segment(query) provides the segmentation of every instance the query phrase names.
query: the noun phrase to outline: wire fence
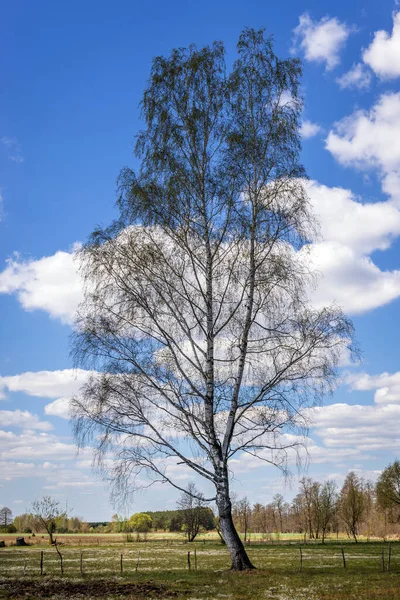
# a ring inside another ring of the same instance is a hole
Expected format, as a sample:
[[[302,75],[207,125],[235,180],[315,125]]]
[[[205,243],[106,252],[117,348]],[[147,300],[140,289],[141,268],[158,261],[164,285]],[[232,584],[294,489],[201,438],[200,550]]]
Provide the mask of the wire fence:
[[[57,544],[54,549],[39,550],[33,546],[19,549],[10,547],[0,552],[0,575],[16,576],[77,575],[82,577],[102,572],[108,575],[133,575],[141,571],[150,572],[154,569],[159,570],[186,570],[191,571],[204,570],[213,570],[217,567],[226,565],[228,554],[226,550],[217,551],[213,548],[205,550],[196,547],[184,553],[183,549],[178,552],[166,546],[160,548],[158,554],[154,554],[154,547],[149,547],[145,550],[141,549],[117,551],[107,548],[81,550],[61,547]],[[388,542],[380,547],[376,544],[349,547],[344,545],[333,548],[326,547],[312,548],[302,545],[297,547],[287,546],[281,554],[278,548],[263,552],[254,549],[252,559],[261,569],[282,568],[282,565],[289,570],[302,573],[314,569],[328,569],[333,568],[356,572],[361,568],[389,573],[400,570],[400,544]]]

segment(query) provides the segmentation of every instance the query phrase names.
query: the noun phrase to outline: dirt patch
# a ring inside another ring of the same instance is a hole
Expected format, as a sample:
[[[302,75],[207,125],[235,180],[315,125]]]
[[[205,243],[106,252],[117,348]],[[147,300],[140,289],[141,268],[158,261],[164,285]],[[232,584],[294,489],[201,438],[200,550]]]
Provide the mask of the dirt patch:
[[[139,583],[120,582],[109,580],[99,580],[77,581],[49,579],[40,581],[39,580],[6,580],[0,581],[0,598],[12,600],[22,598],[26,600],[44,598],[60,599],[64,597],[70,599],[74,598],[79,599],[99,598],[103,599],[119,597],[135,600],[146,598],[167,598],[177,596],[176,592],[169,590],[164,586],[155,584],[151,582]]]

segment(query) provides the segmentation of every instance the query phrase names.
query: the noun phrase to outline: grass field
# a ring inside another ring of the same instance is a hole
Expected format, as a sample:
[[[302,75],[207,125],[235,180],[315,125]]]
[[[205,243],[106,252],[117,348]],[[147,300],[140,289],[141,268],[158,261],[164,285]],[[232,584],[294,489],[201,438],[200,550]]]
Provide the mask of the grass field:
[[[55,549],[43,544],[24,548],[10,546],[0,549],[0,598],[31,600],[41,598],[60,600],[67,598],[100,598],[172,598],[194,600],[218,599],[247,600],[260,598],[282,600],[400,600],[400,543],[391,543],[391,571],[387,571],[389,544],[375,543],[348,543],[344,546],[346,570],[343,566],[342,545],[331,542],[325,546],[317,544],[302,545],[303,565],[300,573],[300,545],[282,542],[278,544],[255,544],[248,547],[249,555],[257,568],[255,572],[235,573],[229,572],[230,561],[227,551],[221,544],[211,541],[186,544],[178,540],[129,543],[114,542],[97,546],[91,543],[93,538],[86,538],[80,544],[60,546],[63,559],[64,576],[60,575],[60,561]],[[40,576],[40,555],[43,550],[44,575]],[[385,572],[382,568],[382,548],[385,553]],[[191,553],[191,570],[188,569],[188,552]],[[83,574],[80,572],[81,555]],[[197,566],[195,570],[195,549]]]
[[[128,534],[124,533],[74,533],[58,534],[54,535],[62,544],[69,545],[103,545],[124,544],[127,540],[127,536],[131,539],[135,539],[135,533]],[[254,533],[252,532],[248,534],[248,543],[282,543],[289,542],[304,543],[304,535],[299,533]],[[165,542],[182,542],[186,539],[183,533],[163,531],[140,534],[141,540]],[[31,545],[40,544],[45,544],[49,537],[44,534],[38,534],[34,536],[30,534],[20,533],[0,533],[0,541],[4,540],[7,545],[14,543],[17,536],[24,536]],[[196,543],[211,542],[220,542],[219,534],[215,531],[201,532],[196,538]],[[340,533],[338,537],[334,534],[331,534],[326,537],[327,542],[334,542],[347,543],[352,541],[345,533]],[[368,538],[360,535],[358,538],[361,542],[370,541],[382,542],[389,541],[400,541],[399,536],[394,536],[383,539],[374,537]],[[307,543],[311,544],[315,542],[307,537]],[[316,540],[315,543],[320,543],[320,540]],[[240,535],[243,541],[243,534]]]

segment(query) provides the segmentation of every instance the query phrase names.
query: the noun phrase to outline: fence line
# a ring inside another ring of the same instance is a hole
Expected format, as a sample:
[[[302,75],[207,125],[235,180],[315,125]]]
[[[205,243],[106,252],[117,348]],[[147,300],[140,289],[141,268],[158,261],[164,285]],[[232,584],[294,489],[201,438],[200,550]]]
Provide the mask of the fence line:
[[[380,571],[389,573],[392,569],[392,562],[394,555],[392,544],[388,543],[386,547],[382,545],[381,550],[376,557]],[[299,545],[299,566],[298,570],[300,573],[304,572],[304,567],[314,568],[310,562],[305,563],[305,559],[312,559],[314,550],[309,547],[305,548]],[[198,562],[197,549],[186,552],[186,567],[189,571],[198,569]],[[334,559],[340,558],[343,565],[343,569],[347,569],[348,562],[343,545],[337,553],[327,553],[327,557]],[[64,557],[69,554],[69,550],[63,555],[58,545],[54,545],[58,556],[61,575],[64,575]],[[121,575],[125,572],[130,572],[124,565],[124,553],[119,552],[119,571]],[[81,550],[79,554],[79,572],[82,577],[84,574],[84,554]],[[44,575],[44,551],[41,549],[40,554],[39,569],[40,575]],[[140,549],[137,556],[136,563],[132,565],[132,571],[137,572],[139,568],[141,557]],[[24,577],[27,573],[27,558],[25,554],[22,565]],[[362,559],[363,556],[361,552],[359,556],[350,558]],[[350,570],[357,572],[356,568]],[[184,563],[181,567],[184,568]]]

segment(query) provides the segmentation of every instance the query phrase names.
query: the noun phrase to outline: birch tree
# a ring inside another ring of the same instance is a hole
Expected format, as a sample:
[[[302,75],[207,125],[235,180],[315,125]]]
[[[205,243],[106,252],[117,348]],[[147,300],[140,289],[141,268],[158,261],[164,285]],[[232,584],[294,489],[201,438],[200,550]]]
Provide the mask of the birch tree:
[[[165,482],[184,492],[173,468],[178,464],[189,468],[213,490],[204,500],[216,502],[221,532],[231,556],[233,570],[253,568],[233,523],[230,484],[231,459],[254,459],[284,467],[286,454],[302,441],[299,433],[306,424],[304,409],[330,390],[336,378],[338,362],[344,348],[351,347],[352,326],[336,306],[314,310],[306,300],[311,279],[305,251],[316,230],[304,184],[306,174],[300,162],[299,118],[302,106],[299,90],[301,63],[295,58],[280,60],[273,52],[272,38],[266,39],[263,31],[245,30],[239,37],[237,60],[228,74],[223,43],[173,50],[169,57],[155,57],[141,105],[144,128],[136,140],[137,169],[123,168],[119,180],[118,219],[108,227],[97,229],[77,257],[85,283],[85,298],[77,318],[73,349],[76,365],[90,367],[103,375],[93,376],[72,404],[73,421],[78,444],[92,443],[96,446],[98,465],[103,466],[117,493],[130,493],[150,482]]]
[[[62,509],[60,503],[55,499],[49,496],[45,496],[40,499],[33,502],[32,505],[32,513],[36,526],[39,530],[44,529],[47,533],[49,537],[49,543],[52,545],[56,543],[54,537],[57,527],[57,521],[62,518],[67,518],[67,511]]]
[[[356,472],[350,471],[347,476],[340,492],[339,505],[339,513],[349,537],[351,534],[357,544],[357,537],[359,529],[366,511],[367,506],[365,490],[365,482],[357,476]]]
[[[395,460],[393,463],[388,465],[381,473],[377,481],[376,488],[377,502],[382,509],[386,509],[400,506],[400,464],[399,460]]]
[[[206,506],[202,499],[201,492],[196,487],[194,483],[189,483],[186,488],[186,492],[182,493],[177,503],[178,508],[182,511],[183,525],[184,526],[188,542],[193,542],[200,530],[202,518],[202,512]]]
[[[329,526],[333,523],[338,507],[338,497],[336,483],[332,480],[327,480],[322,486],[320,490],[319,504],[320,520],[322,535],[322,542],[324,545],[327,531]]]

